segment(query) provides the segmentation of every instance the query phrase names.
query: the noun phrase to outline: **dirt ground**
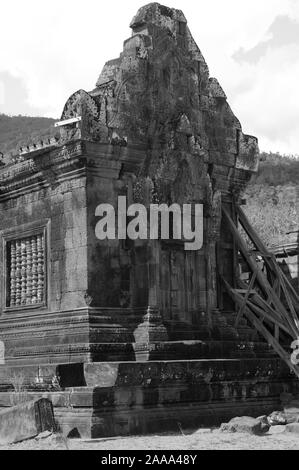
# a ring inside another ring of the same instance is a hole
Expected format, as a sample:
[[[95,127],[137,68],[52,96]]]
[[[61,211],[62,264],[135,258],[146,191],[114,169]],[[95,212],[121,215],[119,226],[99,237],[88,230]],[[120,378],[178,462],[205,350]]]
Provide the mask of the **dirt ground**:
[[[263,436],[253,436],[246,434],[235,433],[235,434],[219,432],[220,430],[203,429],[189,434],[168,434],[145,436],[138,436],[111,438],[105,438],[92,440],[66,439],[56,435],[40,440],[33,439],[17,444],[6,446],[0,446],[0,450],[95,450],[99,451],[109,450],[113,451],[120,450],[299,450],[299,436],[285,431],[285,426],[276,426],[271,428],[267,434]]]

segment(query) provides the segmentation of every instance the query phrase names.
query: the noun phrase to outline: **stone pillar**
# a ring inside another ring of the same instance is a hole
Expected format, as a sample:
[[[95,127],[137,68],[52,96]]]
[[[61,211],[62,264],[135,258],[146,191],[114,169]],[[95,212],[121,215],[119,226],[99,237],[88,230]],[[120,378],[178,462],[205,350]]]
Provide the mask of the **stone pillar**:
[[[214,194],[211,190],[209,209],[209,216],[207,220],[206,239],[206,275],[207,297],[207,312],[211,327],[212,325],[212,313],[217,307],[217,269],[216,248],[216,244],[220,236],[221,214],[221,191],[215,191]]]
[[[217,306],[217,298],[216,275],[216,241],[212,239],[208,239],[206,246],[206,289],[207,295],[206,302],[207,300],[206,307],[208,318],[209,326],[212,326],[212,312]]]
[[[159,263],[160,257],[160,246],[158,240],[149,240],[147,248],[149,252],[148,263],[148,306],[142,322],[136,329],[134,332],[135,343],[144,343],[148,344],[152,342],[159,342],[168,340],[167,330],[163,324],[159,306],[160,274],[160,267]]]
[[[149,307],[156,309],[159,308],[159,285],[160,271],[159,273],[160,265],[160,248],[158,240],[149,240],[148,245],[149,256],[148,267],[148,301]]]

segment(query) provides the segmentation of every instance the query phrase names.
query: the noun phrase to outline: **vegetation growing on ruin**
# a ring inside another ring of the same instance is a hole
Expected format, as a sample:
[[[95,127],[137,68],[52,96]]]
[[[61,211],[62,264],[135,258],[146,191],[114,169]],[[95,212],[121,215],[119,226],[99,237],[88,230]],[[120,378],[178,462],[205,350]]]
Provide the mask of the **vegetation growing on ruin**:
[[[293,155],[282,155],[278,153],[271,153],[262,152],[260,158],[260,163],[258,173],[252,177],[251,181],[246,190],[244,196],[247,202],[244,209],[250,221],[266,245],[269,247],[276,244],[280,244],[286,241],[288,233],[299,229],[299,158]]]

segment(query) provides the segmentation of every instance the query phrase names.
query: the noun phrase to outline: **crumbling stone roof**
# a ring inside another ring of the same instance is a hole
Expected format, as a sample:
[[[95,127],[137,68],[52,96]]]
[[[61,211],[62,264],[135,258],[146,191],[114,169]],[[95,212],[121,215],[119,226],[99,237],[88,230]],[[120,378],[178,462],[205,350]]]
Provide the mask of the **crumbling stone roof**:
[[[93,90],[89,92],[78,90],[66,102],[61,119],[66,120],[79,116],[81,122],[61,126],[61,136],[55,145],[60,145],[72,140],[80,139],[123,146],[140,146],[146,150],[146,159],[140,163],[140,171],[145,177],[166,181],[171,185],[181,168],[188,167],[194,187],[205,186],[205,179],[209,178],[214,190],[240,192],[257,169],[259,152],[257,138],[243,133],[241,125],[229,106],[226,95],[216,78],[210,77],[207,64],[188,27],[186,18],[182,12],[156,3],[151,3],[139,9],[131,23],[132,36],[126,40],[119,58],[106,62]]]

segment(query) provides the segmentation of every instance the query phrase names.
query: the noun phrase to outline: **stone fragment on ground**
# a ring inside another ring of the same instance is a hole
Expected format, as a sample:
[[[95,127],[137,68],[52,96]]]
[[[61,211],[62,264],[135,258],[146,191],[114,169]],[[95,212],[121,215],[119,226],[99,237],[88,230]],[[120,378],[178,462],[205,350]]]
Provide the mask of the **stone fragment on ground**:
[[[53,434],[52,431],[47,431],[49,430],[45,431],[44,431],[39,434],[35,437],[35,440],[40,440],[49,438]]]
[[[275,411],[268,416],[268,422],[270,426],[284,425],[287,424],[287,418],[284,412],[279,411]]]
[[[293,400],[284,406],[284,413],[286,417],[287,421],[288,424],[293,423],[299,422],[299,400]]]
[[[266,422],[259,419],[254,418],[245,416],[242,417],[238,417],[234,418],[227,423],[223,423],[221,426],[220,431],[224,432],[239,433],[245,433],[257,435],[262,435],[269,431],[269,426]]]
[[[290,433],[297,434],[299,435],[299,423],[295,422],[297,423],[291,423],[286,425],[286,427],[285,431]]]
[[[271,426],[269,430],[269,434],[278,434],[282,433],[286,431],[286,425],[274,425],[276,426]]]
[[[261,422],[263,426],[265,426],[269,428],[269,424],[267,415],[262,415],[264,416],[257,417],[256,419]]]
[[[44,398],[37,400],[29,401],[0,411],[0,445],[15,443],[35,437],[44,431],[51,431],[55,428],[55,424],[52,404],[50,400]]]
[[[200,428],[193,433],[194,434],[203,434],[212,433],[213,430],[210,428]]]

